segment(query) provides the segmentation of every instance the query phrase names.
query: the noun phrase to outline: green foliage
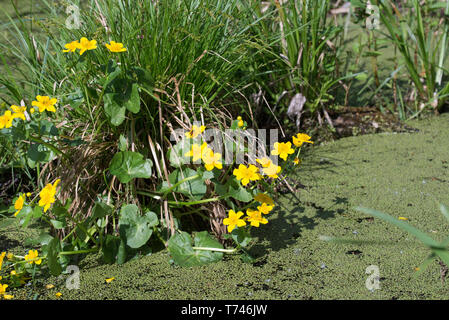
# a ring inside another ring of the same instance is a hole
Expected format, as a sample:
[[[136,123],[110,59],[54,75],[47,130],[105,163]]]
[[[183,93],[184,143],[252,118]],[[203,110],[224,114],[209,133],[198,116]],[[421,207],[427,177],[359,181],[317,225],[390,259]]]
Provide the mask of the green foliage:
[[[112,159],[109,168],[111,174],[116,176],[123,183],[127,183],[135,178],[150,178],[152,171],[152,161],[149,159],[144,159],[143,155],[137,152],[125,151],[121,151],[116,153]]]
[[[331,4],[329,1],[311,0],[300,0],[281,3],[274,0],[267,9],[265,4],[258,2],[246,3],[248,15],[255,17],[260,21],[252,27],[254,49],[256,53],[251,65],[255,72],[247,74],[269,98],[271,103],[278,108],[274,114],[268,110],[270,117],[284,115],[290,102],[283,97],[292,97],[297,93],[301,93],[306,99],[304,110],[310,113],[314,116],[324,108],[331,107],[335,101],[335,93],[338,83],[345,79],[353,77],[354,74],[339,74],[338,67],[341,58],[338,46],[341,41],[343,28],[334,24],[328,17]],[[283,123],[287,123],[286,118]]]
[[[210,237],[207,233],[203,231],[196,234],[193,246],[192,243],[192,238],[188,233],[182,232],[171,237],[168,243],[168,249],[175,263],[181,266],[186,267],[196,266],[215,262],[222,259],[223,253],[218,251],[214,251],[213,249],[223,249],[222,245],[218,242]]]
[[[126,240],[126,244],[130,247],[135,249],[143,246],[148,241],[152,234],[152,228],[158,225],[158,219],[155,213],[150,211],[146,212],[143,216],[140,215],[138,207],[134,204],[123,206],[120,212],[119,226],[120,233]]]
[[[442,82],[443,74],[448,72],[444,67],[444,62],[446,59],[446,52],[449,44],[447,40],[447,33],[449,24],[446,18],[442,29],[440,25],[435,26],[430,23],[428,17],[423,15],[423,11],[428,9],[425,5],[424,9],[418,0],[411,1],[411,8],[405,9],[400,12],[397,7],[391,1],[379,0],[375,2],[379,7],[381,23],[388,31],[390,43],[394,44],[400,53],[408,73],[409,80],[413,83],[414,87],[418,94],[417,103],[422,104],[420,111],[426,106],[430,107],[436,111],[440,111],[449,94],[449,83]],[[445,14],[449,14],[449,4],[446,4]],[[437,8],[430,8],[429,9],[434,10]]]

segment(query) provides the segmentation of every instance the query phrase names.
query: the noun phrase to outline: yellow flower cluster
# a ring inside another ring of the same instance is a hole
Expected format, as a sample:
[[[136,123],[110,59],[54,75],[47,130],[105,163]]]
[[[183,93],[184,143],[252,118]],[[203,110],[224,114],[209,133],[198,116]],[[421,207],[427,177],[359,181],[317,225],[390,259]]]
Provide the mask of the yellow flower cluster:
[[[0,129],[6,128],[10,128],[13,124],[13,120],[17,118],[21,119],[25,121],[26,119],[26,109],[28,109],[24,106],[11,105],[10,108],[12,110],[6,110],[0,117]],[[32,114],[31,110],[30,111]]]
[[[238,168],[234,169],[233,173],[236,177],[236,179],[241,181],[242,185],[245,186],[251,181],[255,181],[259,180],[263,177],[259,172],[259,168],[251,164],[247,166],[240,164]],[[260,172],[269,177],[274,179],[279,178],[277,174],[281,171],[281,167],[276,165],[268,158],[265,157],[260,159],[255,159],[262,167]]]
[[[199,144],[193,144],[191,150],[185,153],[184,156],[188,157],[192,157],[193,162],[194,162],[200,159],[204,162],[204,165],[207,171],[211,171],[215,168],[222,170],[222,164],[221,159],[222,155],[220,153],[216,153],[208,146],[206,142],[202,142],[204,143],[200,146]],[[185,133],[186,137],[194,139],[205,130],[205,126],[200,127],[193,125],[190,131]]]
[[[51,204],[55,202],[56,186],[60,183],[60,179],[57,179],[54,183],[54,184],[49,183],[43,188],[39,194],[40,197],[39,206],[44,207],[44,213],[48,210],[51,205]]]
[[[237,117],[238,123],[238,127],[242,127],[244,126],[244,122],[241,116],[239,116]]]
[[[36,100],[32,101],[32,106],[39,108],[39,112],[43,112],[45,111],[52,112],[56,112],[55,105],[58,101],[56,98],[51,98],[48,96],[42,96],[38,95],[37,97],[36,95]],[[33,113],[34,111],[29,110]]]
[[[9,300],[13,298],[13,296],[6,293],[6,290],[8,286],[7,284],[1,284],[0,282],[0,298],[2,298],[6,300]],[[6,257],[6,252],[2,252],[0,255],[0,271],[2,268],[3,262],[5,255]],[[2,278],[0,275],[0,280],[2,280]]]
[[[90,40],[83,36],[80,40],[76,40],[69,43],[65,44],[65,48],[62,52],[74,52],[78,49],[79,50],[79,54],[82,55],[87,51],[89,50],[93,50],[97,48],[97,41],[95,40]],[[110,52],[118,53],[119,52],[123,52],[127,51],[127,50],[122,43],[118,43],[114,41],[110,41],[110,44],[106,43],[105,45]]]
[[[267,214],[273,210],[274,206],[274,201],[267,195],[263,193],[258,193],[254,198],[254,200],[260,202],[262,205],[257,206],[257,210],[252,209],[248,208],[246,211],[246,216],[242,218],[244,214],[241,210],[236,213],[234,210],[229,210],[228,218],[223,219],[223,224],[227,226],[227,230],[230,234],[236,227],[241,227],[246,225],[246,222],[249,222],[251,226],[258,227],[262,224],[267,224],[268,220],[262,216],[263,214]]]
[[[26,255],[25,256],[25,261],[26,261],[30,264],[36,263],[34,264],[39,265],[40,265],[42,261],[42,259],[40,259],[38,255],[38,251],[36,250],[29,250],[28,254]]]
[[[14,215],[15,216],[17,216],[23,208],[23,207],[25,203],[25,194],[21,194],[15,202],[14,205],[15,210],[17,210]]]
[[[261,179],[261,175],[257,172],[259,172],[259,168],[251,164],[248,167],[240,163],[239,167],[233,170],[233,175],[235,175],[237,180],[241,180],[242,185],[245,186],[251,181],[256,181]]]
[[[38,205],[44,208],[45,213],[56,200],[55,198],[57,185],[60,183],[60,179],[57,179],[53,184],[49,183],[41,190],[39,194],[40,198]],[[31,197],[31,193],[25,193],[27,194],[22,194],[18,197],[14,203],[14,207],[16,211],[14,217],[18,215],[25,205],[26,197]]]
[[[272,155],[278,155],[282,160],[286,161],[289,155],[294,153],[294,149],[292,148],[292,144],[289,140],[288,142],[277,142],[273,144],[274,149],[271,152]],[[309,140],[312,138],[306,134],[302,133],[297,133],[296,135],[292,137],[292,141],[295,147],[296,147],[300,148],[303,144],[304,143],[309,143],[313,144],[313,142]],[[297,156],[293,161],[294,164],[297,165],[300,163],[300,159]]]
[[[241,180],[242,185],[245,186],[251,181],[256,181],[261,179],[261,175],[259,173],[259,168],[251,164],[247,166],[240,164],[238,168],[234,169],[233,174],[236,176],[237,180]],[[255,159],[262,166],[261,173],[262,173],[270,178],[276,179],[281,171],[281,167],[273,163],[273,161],[266,157]],[[294,149],[292,147],[292,143],[290,142],[278,142],[274,143],[271,155],[276,155],[286,161],[289,155],[294,153]],[[304,142],[311,143],[314,143],[310,141],[311,137],[305,134],[299,133],[295,136],[293,136],[293,144],[297,147],[301,147]],[[293,162],[296,166],[300,163],[300,159],[296,156]]]
[[[0,117],[0,129],[7,128],[11,127],[14,119],[18,118],[26,121],[28,116],[27,111],[27,107],[22,105],[20,106],[15,105],[11,105],[10,108],[12,110],[6,110]],[[55,105],[58,102],[56,98],[51,98],[48,96],[36,96],[36,100],[32,101],[32,106],[38,108],[40,113],[46,110],[50,112],[56,112]],[[32,114],[35,112],[35,108],[30,108],[29,112]]]
[[[223,224],[227,225],[227,229],[229,233],[236,227],[241,227],[246,225],[246,221],[250,222],[251,226],[259,227],[259,225],[268,223],[267,219],[263,218],[262,214],[267,214],[274,208],[274,201],[267,195],[263,193],[258,193],[254,199],[262,204],[257,206],[257,210],[251,209],[246,209],[246,217],[241,217],[245,214],[241,211],[236,212],[232,210],[229,211],[229,216],[223,220]],[[286,161],[289,155],[294,153],[295,151],[292,147],[292,143],[293,141],[294,146],[300,148],[305,143],[313,143],[310,139],[312,138],[306,134],[298,133],[293,137],[291,142],[276,142],[273,146],[273,150],[271,150],[271,155],[278,156],[285,161]],[[241,181],[242,185],[245,186],[251,181],[256,181],[261,179],[261,175],[259,172],[259,168],[251,164],[248,167],[240,163],[239,167],[234,169],[233,173],[237,180]],[[273,161],[266,157],[255,159],[261,166],[261,173],[262,173],[270,178],[276,179],[281,171],[281,167],[273,163]],[[300,159],[296,156],[293,162],[296,166],[300,163]],[[239,116],[239,127],[243,119]]]

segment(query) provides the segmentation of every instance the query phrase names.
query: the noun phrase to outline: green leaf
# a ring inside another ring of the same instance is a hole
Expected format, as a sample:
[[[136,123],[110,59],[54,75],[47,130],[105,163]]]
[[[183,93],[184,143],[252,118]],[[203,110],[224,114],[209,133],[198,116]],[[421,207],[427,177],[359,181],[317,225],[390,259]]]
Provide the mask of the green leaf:
[[[137,79],[137,82],[141,85],[143,85],[151,91],[152,91],[152,87],[154,84],[152,73],[149,71],[140,67],[131,67],[129,70],[130,76],[132,76]]]
[[[127,255],[126,248],[126,241],[121,235],[120,239],[121,237],[120,243],[117,254],[117,262],[118,264],[122,264],[126,262]]]
[[[242,247],[246,247],[251,241],[252,239],[247,229],[243,228],[236,228],[231,232],[230,236],[231,234],[232,239]]]
[[[35,206],[33,210],[33,218],[37,218],[36,219],[41,217],[43,213],[42,210],[43,209],[39,206]]]
[[[216,240],[211,237],[205,230],[196,234],[194,239],[195,247],[206,248],[214,248],[223,249],[223,246]],[[199,250],[195,250],[196,256],[200,264],[206,264],[215,262],[220,261],[223,257],[223,252],[215,251]]]
[[[144,159],[143,155],[137,152],[127,151],[123,151],[116,153],[111,161],[109,169],[112,174],[118,177],[121,183],[126,183],[135,178],[147,178],[151,177],[152,171],[152,163],[150,159]]]
[[[30,166],[30,167],[34,168],[35,163],[39,162],[41,163],[45,163],[50,161],[55,156],[53,152],[52,151],[47,149],[44,145],[36,143],[33,143],[29,148],[27,154],[28,159],[27,159]]]
[[[190,162],[190,157],[187,157],[183,155],[190,150],[190,145],[191,147],[190,140],[188,139],[182,139],[176,144],[171,148],[169,149],[168,154],[168,158],[170,163],[172,167],[178,168],[185,164],[191,163]]]
[[[138,89],[138,85],[137,83],[133,83],[130,89],[129,87],[126,93],[125,94],[124,102],[125,100],[124,106],[130,111],[135,114],[139,112],[140,110],[140,98]]]
[[[432,251],[433,252],[440,257],[441,260],[447,265],[449,265],[449,252],[446,248],[440,249],[442,248],[433,248]]]
[[[228,191],[228,184],[224,184],[224,185],[219,183],[215,183],[214,185],[215,187],[215,191],[218,195],[222,197],[226,195],[227,195]]]
[[[59,220],[55,220],[51,219],[50,221],[54,228],[57,229],[64,229],[62,228],[66,227],[66,223],[65,219],[61,221]]]
[[[52,236],[46,233],[42,233],[36,238],[28,238],[24,241],[24,245],[27,246],[34,246],[39,245],[44,246],[48,245],[48,244],[53,238]]]
[[[194,250],[192,246],[192,238],[187,232],[182,232],[171,237],[168,242],[168,249],[175,263],[183,267],[197,266],[206,264],[216,262],[222,259],[224,253],[220,252],[207,250]],[[206,231],[204,231],[197,234],[195,238],[195,246],[206,248],[217,248],[221,249],[223,248],[219,242],[211,238]]]
[[[121,134],[119,138],[119,150],[122,151],[126,151],[128,148],[128,142],[126,138]]]
[[[246,190],[243,186],[234,179],[230,184],[229,187],[228,194],[235,199],[244,202],[248,202],[253,200],[253,197],[251,193]]]
[[[111,264],[115,262],[117,257],[117,254],[119,250],[120,244],[121,241],[119,237],[110,235],[106,235],[106,237],[103,243],[102,250],[103,258],[105,262],[106,263]]]
[[[62,273],[62,268],[58,260],[58,255],[60,251],[60,241],[58,238],[54,238],[48,243],[47,250],[47,261],[50,272],[53,276],[57,276]]]
[[[103,80],[103,86],[106,87],[115,79],[121,74],[121,70],[119,66],[116,65],[115,61],[111,60],[108,62],[107,69],[108,74]]]
[[[182,183],[173,190],[176,192],[178,192],[190,197],[194,200],[199,200],[203,197],[207,190],[206,184],[205,184],[203,179],[199,175],[198,178],[186,181]],[[172,186],[185,179],[191,177],[198,175],[198,172],[190,168],[186,168],[183,170],[177,169],[172,172],[169,176],[169,180]],[[169,187],[165,181],[165,183],[166,190]]]
[[[59,135],[59,131],[51,121],[45,119],[40,121],[40,126],[36,124],[31,124],[30,126],[33,131],[39,136],[57,136]]]
[[[103,96],[105,114],[106,114],[112,125],[117,126],[119,126],[125,119],[125,114],[126,108],[120,100],[119,95],[115,93],[108,93]]]
[[[67,207],[56,204],[52,209],[52,213],[56,216],[65,216],[69,214]]]
[[[251,256],[246,250],[242,250],[242,253],[240,257],[242,261],[242,262],[247,263],[251,263],[251,264],[256,262],[257,260],[257,259]]]
[[[153,232],[152,228],[158,224],[158,219],[156,214],[150,211],[146,212],[145,216],[140,216],[138,207],[133,204],[123,206],[120,212],[120,218],[119,222],[120,234],[124,236],[127,245],[132,248],[138,248],[142,246],[147,243]]]
[[[201,168],[198,168],[197,172],[201,177],[201,178],[203,181],[207,179],[210,180],[214,178],[214,174],[213,171],[208,171],[203,167],[199,167]]]
[[[105,203],[103,202],[96,202],[92,210],[92,219],[100,219],[107,216],[108,215],[112,214],[113,208]]]
[[[356,210],[360,211],[373,216],[379,218],[392,224],[408,232],[413,235],[417,238],[425,245],[431,248],[440,248],[441,246],[433,239],[426,234],[419,230],[415,228],[409,224],[399,220],[387,214],[371,209],[361,207],[357,207]]]
[[[368,51],[364,53],[363,56],[366,57],[370,56],[374,57],[378,57],[378,56],[382,55],[382,52],[376,51]]]
[[[19,219],[19,223],[22,227],[26,227],[29,223],[31,220],[33,216],[33,210],[31,207],[27,206],[25,208],[24,206],[17,216],[20,220]]]

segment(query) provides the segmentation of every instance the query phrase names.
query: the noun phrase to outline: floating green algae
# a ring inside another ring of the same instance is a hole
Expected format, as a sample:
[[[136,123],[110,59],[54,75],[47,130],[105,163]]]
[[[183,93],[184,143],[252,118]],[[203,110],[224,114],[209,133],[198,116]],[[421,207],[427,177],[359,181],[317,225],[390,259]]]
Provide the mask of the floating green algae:
[[[256,230],[257,241],[250,250],[258,259],[255,264],[242,263],[238,256],[227,256],[222,262],[200,267],[182,268],[169,264],[170,257],[165,250],[121,265],[103,265],[99,256],[92,255],[80,261],[80,290],[68,290],[65,286],[68,275],[48,279],[35,286],[40,299],[56,299],[55,293],[59,291],[63,294],[60,299],[446,299],[448,285],[441,280],[441,268],[436,259],[422,274],[415,276],[415,269],[430,253],[415,238],[391,225],[354,210],[359,205],[385,212],[393,216],[407,218],[409,223],[441,241],[449,232],[448,224],[438,210],[438,202],[449,204],[449,125],[449,113],[408,124],[421,130],[416,133],[391,133],[351,137],[309,148],[294,179],[306,187],[298,188],[298,194],[286,194],[279,197],[275,211],[269,216],[269,223]],[[366,271],[371,264],[379,268],[380,290],[368,290],[365,283],[370,275]],[[322,235],[349,239],[371,241],[367,244],[337,244],[319,240]],[[11,230],[2,233],[2,241],[23,241],[23,234]],[[31,287],[14,290],[15,298],[29,299]],[[56,287],[47,291],[43,285],[53,283]],[[106,283],[106,278],[116,277],[111,283]]]

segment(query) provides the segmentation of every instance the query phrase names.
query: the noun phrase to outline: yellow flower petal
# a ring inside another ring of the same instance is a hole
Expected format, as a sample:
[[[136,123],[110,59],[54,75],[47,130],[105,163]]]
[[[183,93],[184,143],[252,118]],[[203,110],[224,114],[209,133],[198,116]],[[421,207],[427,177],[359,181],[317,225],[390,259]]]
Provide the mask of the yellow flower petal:
[[[111,281],[115,280],[115,277],[113,277],[105,279],[105,282],[108,283],[113,282]]]

